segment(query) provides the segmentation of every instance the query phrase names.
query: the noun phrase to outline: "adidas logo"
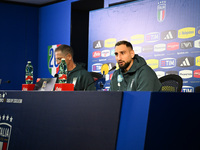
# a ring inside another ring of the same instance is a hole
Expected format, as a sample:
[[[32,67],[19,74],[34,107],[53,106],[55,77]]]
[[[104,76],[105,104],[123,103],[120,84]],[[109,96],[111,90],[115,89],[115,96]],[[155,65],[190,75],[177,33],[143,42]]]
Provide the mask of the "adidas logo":
[[[190,66],[190,63],[187,57],[182,63],[182,64],[179,65],[183,67],[184,66]]]
[[[171,40],[176,38],[177,36],[177,32],[174,30],[167,30],[169,31],[165,31],[161,33],[161,39],[164,40]]]
[[[180,67],[189,67],[194,65],[194,57],[180,57],[182,58],[178,58],[177,61],[177,66]]]
[[[101,44],[99,40],[95,47],[96,48],[101,48]]]
[[[169,32],[164,39],[166,40],[171,39],[173,39],[173,36],[171,32]]]
[[[93,44],[93,48],[95,49],[99,49],[103,47],[103,41],[101,40],[97,40],[99,41],[95,41]]]

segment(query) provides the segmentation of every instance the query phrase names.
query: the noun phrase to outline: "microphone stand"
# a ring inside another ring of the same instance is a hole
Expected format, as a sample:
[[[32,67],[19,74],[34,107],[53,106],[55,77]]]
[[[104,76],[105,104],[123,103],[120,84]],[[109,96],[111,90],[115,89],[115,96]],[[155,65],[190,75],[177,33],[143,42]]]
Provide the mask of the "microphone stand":
[[[95,80],[89,84],[88,83],[87,87],[83,90],[86,91],[88,87],[99,80],[103,79],[104,77],[105,79],[104,74],[103,72],[103,77],[102,77],[97,80]],[[116,69],[116,66],[114,66],[107,72],[114,71],[112,70]],[[101,89],[103,87],[103,83],[101,81],[100,85]]]

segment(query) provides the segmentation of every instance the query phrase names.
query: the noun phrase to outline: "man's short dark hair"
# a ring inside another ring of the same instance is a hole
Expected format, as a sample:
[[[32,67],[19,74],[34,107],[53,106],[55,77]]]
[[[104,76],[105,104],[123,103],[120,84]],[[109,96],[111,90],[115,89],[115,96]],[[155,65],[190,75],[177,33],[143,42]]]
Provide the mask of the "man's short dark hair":
[[[131,48],[132,49],[133,49],[132,44],[130,42],[123,40],[122,41],[118,41],[115,45],[115,47],[118,46],[122,45],[126,45],[126,46]]]
[[[55,49],[55,52],[60,51],[64,54],[69,54],[67,53],[71,54],[72,58],[74,54],[73,51],[72,47],[68,45],[63,44],[59,46]]]

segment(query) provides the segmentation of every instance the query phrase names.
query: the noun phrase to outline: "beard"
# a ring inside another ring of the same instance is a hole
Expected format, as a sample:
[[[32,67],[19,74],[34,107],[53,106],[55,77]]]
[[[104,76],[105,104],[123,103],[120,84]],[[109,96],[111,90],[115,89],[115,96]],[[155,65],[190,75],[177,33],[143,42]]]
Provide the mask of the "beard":
[[[127,69],[131,62],[131,61],[127,62],[122,66],[121,64],[120,66],[118,62],[119,67],[122,71],[123,72]]]

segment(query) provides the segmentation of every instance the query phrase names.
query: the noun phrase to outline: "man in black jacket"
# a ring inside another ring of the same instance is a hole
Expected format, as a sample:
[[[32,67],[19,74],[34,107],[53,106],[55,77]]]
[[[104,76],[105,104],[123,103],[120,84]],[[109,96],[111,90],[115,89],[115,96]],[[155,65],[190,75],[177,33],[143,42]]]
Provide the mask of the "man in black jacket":
[[[120,69],[116,70],[113,74],[110,85],[110,91],[160,91],[162,86],[155,73],[146,63],[146,62],[143,58],[136,54],[135,54],[132,46],[130,42],[126,41],[120,41],[116,43],[115,48],[115,57]]]
[[[60,64],[62,58],[65,58],[65,61],[67,65],[67,83],[73,83],[74,85],[74,90],[95,90],[95,88],[94,84],[90,84],[94,81],[92,77],[89,72],[86,71],[81,65],[77,64],[74,63],[73,56],[73,51],[72,47],[63,44],[56,48],[55,52],[55,56],[56,58],[57,64]]]

